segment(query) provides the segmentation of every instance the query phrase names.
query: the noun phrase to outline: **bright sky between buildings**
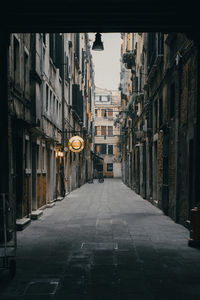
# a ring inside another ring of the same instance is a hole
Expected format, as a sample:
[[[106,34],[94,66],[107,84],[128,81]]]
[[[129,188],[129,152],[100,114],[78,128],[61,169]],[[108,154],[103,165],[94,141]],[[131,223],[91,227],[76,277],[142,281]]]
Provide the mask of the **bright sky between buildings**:
[[[118,90],[120,79],[120,57],[121,47],[122,41],[120,37],[120,33],[103,33],[101,38],[104,45],[104,51],[93,51],[92,46],[95,39],[95,33],[89,33],[89,37],[91,40],[91,52],[92,54],[95,73],[95,85],[98,87],[105,88],[111,90]]]

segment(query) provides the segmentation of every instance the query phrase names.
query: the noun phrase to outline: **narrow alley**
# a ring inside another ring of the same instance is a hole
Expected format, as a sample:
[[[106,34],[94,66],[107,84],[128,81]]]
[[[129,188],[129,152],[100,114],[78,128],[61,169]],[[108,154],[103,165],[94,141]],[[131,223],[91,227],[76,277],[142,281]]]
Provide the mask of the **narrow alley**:
[[[16,277],[12,281],[8,281],[7,271],[0,273],[0,300],[37,299],[96,300],[163,299],[200,299],[200,253],[198,249],[188,247],[189,232],[184,226],[175,223],[160,210],[142,198],[129,188],[119,179],[106,179],[101,185],[96,179],[92,185],[88,183],[75,190],[61,201],[57,201],[55,207],[46,209],[40,219],[34,222],[23,231],[18,232],[17,271]]]

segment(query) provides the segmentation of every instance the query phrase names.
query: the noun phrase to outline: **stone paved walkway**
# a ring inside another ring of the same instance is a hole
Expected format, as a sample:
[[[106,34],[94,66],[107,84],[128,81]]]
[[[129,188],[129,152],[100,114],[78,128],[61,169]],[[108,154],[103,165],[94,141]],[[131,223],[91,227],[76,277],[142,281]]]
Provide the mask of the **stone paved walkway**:
[[[176,299],[200,299],[200,251],[187,245],[189,234],[187,229],[175,223],[147,201],[136,194],[119,180],[113,179],[107,179],[101,184],[96,181],[92,184],[86,184],[82,187],[74,191],[61,202],[56,202],[56,207],[46,209],[40,219],[32,222],[30,226],[23,231],[18,233],[17,270],[16,278],[9,282],[7,272],[0,272],[0,299],[31,300],[49,299],[62,300],[124,300],[153,299],[157,300]]]

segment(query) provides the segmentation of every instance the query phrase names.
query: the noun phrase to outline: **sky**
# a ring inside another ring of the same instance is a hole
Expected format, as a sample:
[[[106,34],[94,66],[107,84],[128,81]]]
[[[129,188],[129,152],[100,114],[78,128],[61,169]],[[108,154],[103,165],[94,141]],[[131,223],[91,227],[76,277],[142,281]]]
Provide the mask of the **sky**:
[[[95,84],[97,87],[104,88],[111,90],[118,90],[119,85],[120,81],[120,56],[122,40],[121,41],[120,33],[102,33],[101,39],[104,45],[104,51],[96,51],[92,50],[93,41],[95,40],[95,33],[89,33],[89,37],[91,40],[91,50],[93,61],[95,73]]]

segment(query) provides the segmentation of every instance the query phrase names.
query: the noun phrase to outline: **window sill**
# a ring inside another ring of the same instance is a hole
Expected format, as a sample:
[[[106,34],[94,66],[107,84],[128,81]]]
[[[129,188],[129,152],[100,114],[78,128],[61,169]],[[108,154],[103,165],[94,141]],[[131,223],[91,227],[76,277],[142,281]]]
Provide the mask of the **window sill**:
[[[36,173],[39,174],[41,174],[41,169],[37,169]]]

